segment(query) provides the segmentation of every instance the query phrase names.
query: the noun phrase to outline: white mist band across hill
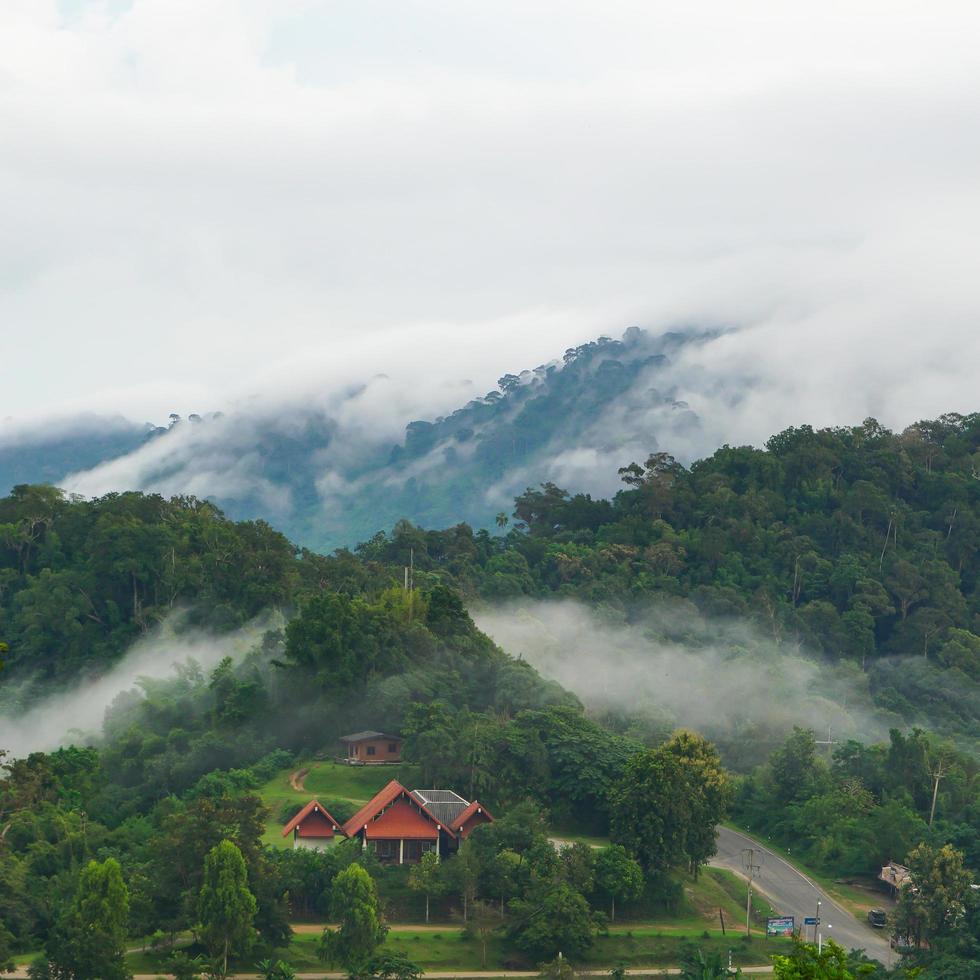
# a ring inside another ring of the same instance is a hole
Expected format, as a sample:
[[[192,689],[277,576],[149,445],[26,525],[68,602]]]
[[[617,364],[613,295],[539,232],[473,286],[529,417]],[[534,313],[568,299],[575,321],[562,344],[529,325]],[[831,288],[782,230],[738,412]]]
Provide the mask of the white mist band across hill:
[[[628,624],[617,610],[593,611],[571,600],[517,602],[471,611],[476,624],[511,655],[520,656],[579,696],[591,711],[658,716],[666,725],[696,728],[712,738],[730,741],[765,733],[778,738],[797,725],[825,734],[830,727],[835,738],[879,739],[886,734],[889,719],[871,705],[866,676],[853,664],[824,665],[801,656],[795,644],[785,642],[778,646],[750,623],[737,620],[711,622],[691,603],[681,599],[648,606]]]
[[[182,614],[175,614],[131,647],[120,662],[103,675],[46,698],[23,713],[0,715],[0,746],[17,758],[34,751],[48,751],[70,743],[90,744],[99,737],[106,710],[121,693],[137,689],[142,679],[161,679],[172,675],[175,665],[192,661],[204,669],[214,667],[226,656],[238,661],[252,650],[272,624],[269,616],[262,615],[236,631],[220,635],[178,628]]]

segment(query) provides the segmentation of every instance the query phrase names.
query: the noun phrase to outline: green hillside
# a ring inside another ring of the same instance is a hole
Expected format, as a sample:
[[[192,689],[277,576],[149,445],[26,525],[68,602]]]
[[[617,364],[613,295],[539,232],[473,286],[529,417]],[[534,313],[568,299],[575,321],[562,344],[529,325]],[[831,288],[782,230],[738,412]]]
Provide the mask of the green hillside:
[[[791,848],[824,876],[868,875],[887,858],[907,861],[919,886],[903,895],[896,916],[921,944],[913,959],[925,980],[949,980],[978,958],[979,908],[971,885],[980,866],[980,764],[977,760],[978,564],[978,417],[947,416],[896,435],[869,421],[850,430],[780,432],[764,450],[726,448],[688,468],[660,455],[624,469],[625,489],[610,500],[595,500],[547,485],[517,498],[514,525],[498,538],[463,525],[432,532],[405,522],[356,549],[325,556],[299,549],[263,522],[234,523],[209,503],[132,493],[84,502],[45,487],[22,487],[0,502],[0,634],[9,647],[0,684],[3,732],[21,739],[63,733],[74,747],[4,759],[0,787],[0,963],[43,946],[56,971],[87,949],[93,975],[117,975],[129,941],[199,931],[214,954],[218,941],[202,927],[214,881],[234,881],[242,956],[293,956],[310,965],[311,939],[291,943],[290,920],[321,923],[378,894],[394,920],[417,922],[425,907],[408,868],[387,868],[359,847],[342,844],[323,854],[282,846],[286,812],[312,797],[348,813],[396,773],[408,784],[451,787],[496,815],[424,881],[439,917],[464,908],[502,924],[488,951],[505,962],[540,963],[563,951],[575,964],[660,963],[682,954],[681,938],[714,950],[707,909],[738,904],[729,880],[704,872],[719,821],[730,815]],[[749,660],[779,673],[798,661],[850,683],[841,694],[892,723],[880,738],[823,740],[805,727],[730,728],[709,718],[698,732],[677,730],[656,701],[601,703],[605,649],[626,636],[641,677],[644,657],[669,644],[683,678],[710,647],[719,668],[691,688],[696,700],[727,680],[723,666]],[[596,661],[579,698],[477,629],[467,607],[521,617],[520,605],[560,598],[590,612]],[[371,727],[401,733],[409,769],[348,769],[332,762],[340,734]],[[111,672],[159,638],[173,671],[163,679]],[[107,699],[101,732],[73,733],[76,706]],[[471,938],[447,956],[421,937],[417,956],[428,963],[472,963]],[[614,895],[618,921],[658,925],[649,933],[603,932]],[[186,659],[233,635],[245,648],[237,656]],[[553,836],[578,840],[557,850]],[[18,705],[41,712],[18,718]]]

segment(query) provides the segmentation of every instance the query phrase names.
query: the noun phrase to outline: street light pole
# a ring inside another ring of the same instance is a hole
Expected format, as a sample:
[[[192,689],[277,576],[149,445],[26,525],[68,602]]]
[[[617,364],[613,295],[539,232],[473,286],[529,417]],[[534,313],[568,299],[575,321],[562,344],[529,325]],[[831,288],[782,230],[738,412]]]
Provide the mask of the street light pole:
[[[817,936],[820,920],[822,902],[819,898],[817,902],[816,919],[814,925],[814,942],[818,941],[817,940]]]

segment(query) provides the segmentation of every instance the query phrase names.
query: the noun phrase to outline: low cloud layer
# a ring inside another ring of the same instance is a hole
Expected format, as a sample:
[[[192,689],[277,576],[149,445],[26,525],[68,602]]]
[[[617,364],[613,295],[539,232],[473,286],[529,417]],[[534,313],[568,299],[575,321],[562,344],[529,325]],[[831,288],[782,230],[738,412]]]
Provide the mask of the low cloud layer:
[[[520,656],[579,696],[591,711],[636,716],[641,730],[646,722],[665,731],[677,726],[695,728],[720,742],[731,762],[746,764],[756,762],[795,725],[813,729],[819,738],[877,740],[887,735],[888,719],[871,705],[865,676],[854,666],[821,664],[784,645],[778,648],[749,624],[735,621],[713,623],[702,618],[694,606],[684,601],[656,604],[628,625],[615,611],[593,611],[571,600],[527,602],[471,610],[477,625],[511,655]]]
[[[24,712],[17,713],[10,710],[0,714],[0,746],[16,758],[35,751],[48,751],[69,743],[88,744],[99,737],[106,710],[119,694],[134,689],[142,678],[162,679],[173,675],[175,665],[193,661],[206,670],[215,666],[226,656],[238,661],[257,644],[270,625],[263,618],[233,633],[216,636],[174,629],[175,621],[164,622],[157,630],[135,643],[118,664],[97,679],[83,681],[72,688],[45,698]]]

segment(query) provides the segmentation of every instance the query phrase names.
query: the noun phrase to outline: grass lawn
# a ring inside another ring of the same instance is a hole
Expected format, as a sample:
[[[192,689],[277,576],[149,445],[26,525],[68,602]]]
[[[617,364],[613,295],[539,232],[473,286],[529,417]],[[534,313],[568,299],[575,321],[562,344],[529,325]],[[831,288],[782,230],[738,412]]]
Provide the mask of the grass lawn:
[[[392,779],[396,779],[412,790],[418,782],[418,768],[413,766],[349,766],[331,761],[308,761],[282,771],[255,791],[271,810],[271,816],[262,839],[264,843],[276,847],[290,847],[291,841],[281,836],[282,824],[278,815],[286,803],[307,803],[311,798],[317,798],[329,809],[332,801],[342,801],[355,811]],[[291,773],[305,768],[310,769],[303,781],[304,789],[299,793],[290,784]],[[340,820],[344,815],[335,814]]]
[[[745,929],[745,882],[735,874],[723,868],[702,868],[696,880],[688,876],[683,877],[685,903],[694,911],[695,916],[681,920],[692,928],[699,923],[703,929],[705,921],[720,929],[722,916],[727,931],[737,933]],[[752,897],[752,920],[755,927],[764,924],[767,915],[773,914],[768,902],[754,891]],[[663,925],[668,926],[674,923],[666,918]]]
[[[608,968],[619,963],[632,967],[677,965],[685,947],[693,945],[707,952],[720,951],[724,956],[731,949],[733,962],[738,965],[768,964],[770,954],[788,947],[788,940],[754,938],[749,944],[737,935],[722,936],[720,930],[685,933],[668,932],[655,927],[637,927],[633,929],[614,930],[607,936],[598,936],[592,948],[576,963],[584,969]],[[466,936],[459,928],[448,927],[439,931],[400,931],[390,933],[384,948],[394,952],[399,952],[427,971],[484,970],[480,939]],[[295,936],[289,948],[276,954],[301,972],[329,969],[317,959],[318,934],[303,933]],[[487,943],[486,970],[533,969],[534,965],[523,954],[507,948],[501,936],[491,936]],[[127,966],[136,973],[153,973],[165,970],[167,957],[156,954],[133,953],[127,957]],[[234,964],[237,970],[248,973],[255,964],[249,960]]]

